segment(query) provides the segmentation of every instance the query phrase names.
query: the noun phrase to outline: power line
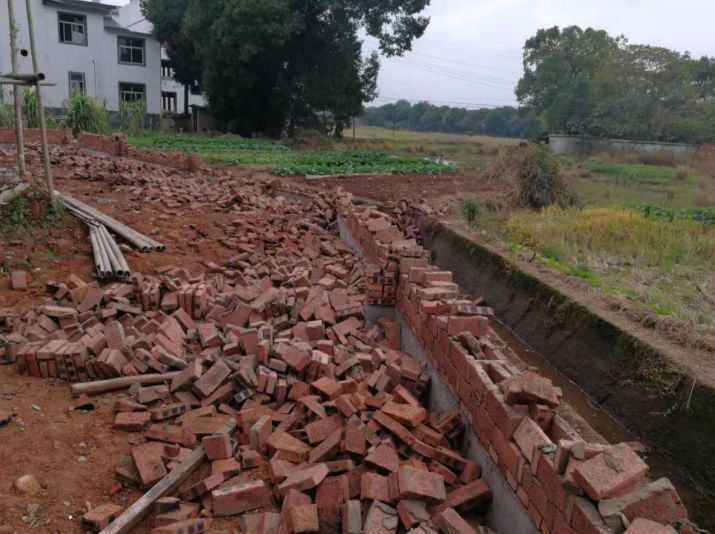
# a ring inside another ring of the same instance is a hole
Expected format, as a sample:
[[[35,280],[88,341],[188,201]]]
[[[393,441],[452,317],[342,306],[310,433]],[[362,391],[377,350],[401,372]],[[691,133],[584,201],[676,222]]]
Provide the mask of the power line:
[[[475,64],[432,55],[414,51],[409,53],[451,63],[474,67],[493,71],[498,72],[517,75],[521,75],[521,73],[484,65]]]
[[[426,102],[432,104],[457,105],[468,106],[478,108],[488,108],[511,107],[518,107],[511,103],[482,103],[474,102],[452,101],[428,99],[423,98],[421,99],[417,99],[406,97],[379,96],[373,101],[381,100],[389,103],[393,103],[400,100],[404,100],[413,103]]]
[[[452,73],[448,71],[431,67],[424,66],[417,64],[408,64],[407,66],[422,71],[440,75],[449,78],[458,80],[467,83],[499,89],[512,89],[516,86],[516,82],[506,84],[490,82],[477,79],[463,75]]]
[[[426,68],[431,68],[442,71],[446,73],[472,79],[478,81],[482,81],[494,84],[499,84],[511,87],[515,84],[515,80],[511,79],[509,80],[502,78],[497,78],[489,76],[484,76],[461,70],[442,66],[437,64],[414,60],[407,58],[398,58],[403,61]]]

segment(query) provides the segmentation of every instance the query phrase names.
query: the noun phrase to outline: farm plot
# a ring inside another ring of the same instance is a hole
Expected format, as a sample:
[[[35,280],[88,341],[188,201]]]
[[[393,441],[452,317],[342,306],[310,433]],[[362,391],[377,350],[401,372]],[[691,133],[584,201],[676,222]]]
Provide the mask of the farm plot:
[[[167,135],[149,135],[130,138],[130,143],[136,147],[166,152],[183,152],[200,154],[209,161],[230,165],[250,165],[270,167],[273,173],[284,176],[293,175],[384,174],[436,174],[456,172],[456,165],[438,162],[429,158],[396,156],[385,152],[342,150],[318,151],[304,151],[292,149],[280,144],[261,139],[247,139],[231,136]]]

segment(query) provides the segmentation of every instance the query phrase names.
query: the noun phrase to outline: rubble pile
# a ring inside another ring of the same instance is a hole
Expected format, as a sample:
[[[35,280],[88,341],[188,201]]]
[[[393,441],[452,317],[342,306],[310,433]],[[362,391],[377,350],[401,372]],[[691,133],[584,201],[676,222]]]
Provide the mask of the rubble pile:
[[[335,237],[335,212],[319,196],[309,207],[261,194],[260,189],[245,188],[231,199],[240,206],[225,232],[237,253],[222,265],[207,262],[205,274],[195,275],[173,265],[154,275],[135,275],[131,283],[117,283],[102,287],[75,277],[49,285],[52,299],[20,318],[6,317],[13,331],[4,337],[7,359],[16,360],[20,372],[75,381],[172,372],[163,385],[131,387],[131,399],[117,401],[115,428],[143,434],[144,440],[116,470],[120,481],[148,491],[202,444],[209,461],[199,469],[199,480],[178,491],[177,498],[157,502],[156,532],[202,532],[208,530],[212,518],[261,511],[241,518],[244,526],[252,522],[260,532],[272,532],[280,525],[284,532],[344,531],[395,532],[399,529],[459,529],[467,527],[458,511],[481,511],[492,497],[479,466],[457,452],[466,425],[457,411],[440,416],[427,412],[423,403],[430,386],[425,364],[401,352],[400,325],[391,321],[365,322],[364,268],[352,251]],[[98,530],[116,518],[122,509],[113,504],[98,507],[84,517],[85,526]]]
[[[47,285],[52,298],[27,314],[0,312],[7,333],[0,336],[0,359],[15,362],[20,373],[79,381],[125,377],[158,380],[155,384],[133,385],[115,404],[114,428],[138,435],[131,453],[115,469],[119,483],[146,491],[168,484],[165,492],[152,503],[154,534],[203,533],[228,517],[241,532],[414,534],[491,532],[483,523],[490,508],[501,504],[485,479],[503,478],[499,491],[513,492],[539,532],[556,534],[664,532],[697,533],[670,481],[647,479],[648,467],[631,445],[586,441],[564,415],[561,390],[549,380],[519,367],[509,348],[492,328],[493,310],[482,301],[463,297],[451,274],[429,264],[430,253],[420,246],[417,226],[410,222],[407,203],[399,203],[393,217],[372,206],[353,206],[350,195],[324,196],[304,192],[300,203],[265,184],[240,183],[221,177],[208,178],[151,175],[128,178],[121,186],[143,201],[161,204],[165,216],[208,205],[224,213],[222,245],[231,251],[229,259],[206,263],[200,274],[175,265],[106,286],[74,277]],[[98,532],[126,512],[122,506],[108,502],[83,516],[84,525]],[[439,414],[428,411],[432,387],[448,388],[457,409]],[[482,479],[482,466],[466,456],[465,435],[476,436],[489,464]],[[366,264],[338,236],[339,231],[360,248]],[[416,353],[403,353],[403,336]],[[76,406],[92,404],[83,397]]]

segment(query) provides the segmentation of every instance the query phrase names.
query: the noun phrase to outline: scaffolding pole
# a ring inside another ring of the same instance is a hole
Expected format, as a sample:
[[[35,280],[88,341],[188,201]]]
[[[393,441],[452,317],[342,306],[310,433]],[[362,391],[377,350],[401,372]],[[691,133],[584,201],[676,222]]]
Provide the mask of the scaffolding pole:
[[[34,73],[38,75],[35,83],[35,87],[38,105],[39,122],[40,126],[42,144],[44,168],[48,191],[52,207],[55,208],[57,201],[55,194],[52,172],[50,161],[44,109],[39,73],[40,73],[35,45],[34,28],[31,4],[31,0],[26,0],[26,6],[31,55]]]
[[[22,120],[21,86],[17,84],[13,84],[13,91],[15,111],[15,124],[17,148],[18,166],[18,172],[23,179],[25,174],[24,138]],[[13,0],[7,0],[8,6],[8,15],[10,35],[11,60],[12,72],[14,75],[18,75],[17,49],[16,36],[17,29],[15,22]]]

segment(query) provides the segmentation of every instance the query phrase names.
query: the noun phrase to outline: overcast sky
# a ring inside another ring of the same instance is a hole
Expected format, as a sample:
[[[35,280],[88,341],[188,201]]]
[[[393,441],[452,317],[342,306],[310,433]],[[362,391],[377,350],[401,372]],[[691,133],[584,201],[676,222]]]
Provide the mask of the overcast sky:
[[[690,51],[694,56],[715,55],[715,0],[433,0],[425,13],[432,18],[424,37],[414,43],[413,50],[402,58],[383,59],[379,82],[380,95],[375,104],[389,103],[401,98],[467,107],[477,107],[515,104],[514,88],[522,70],[521,51],[524,42],[540,28],[573,25],[603,29],[614,35],[623,34],[633,43],[663,46],[683,52]],[[369,38],[365,41],[365,52],[378,48],[376,40]]]

